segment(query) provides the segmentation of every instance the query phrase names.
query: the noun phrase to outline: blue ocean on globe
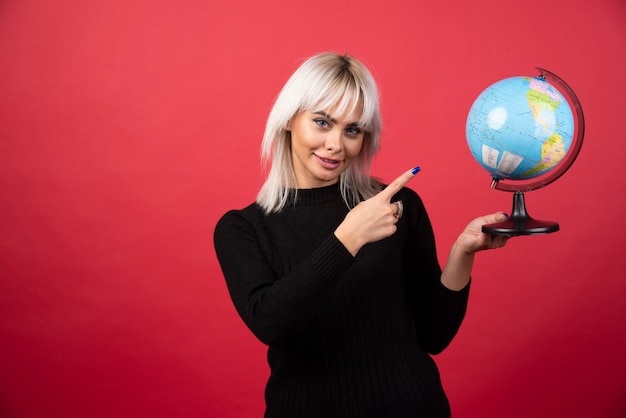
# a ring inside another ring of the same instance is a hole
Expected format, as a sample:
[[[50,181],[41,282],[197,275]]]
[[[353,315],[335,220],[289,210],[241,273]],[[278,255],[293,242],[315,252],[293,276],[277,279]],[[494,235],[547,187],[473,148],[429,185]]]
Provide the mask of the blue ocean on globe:
[[[524,180],[533,178],[547,173],[558,165],[568,152],[572,144],[575,128],[573,112],[568,102],[558,90],[543,78],[519,76],[504,79],[491,85],[480,94],[473,104],[469,112],[466,125],[466,136],[469,148],[476,161],[489,172],[494,179]]]

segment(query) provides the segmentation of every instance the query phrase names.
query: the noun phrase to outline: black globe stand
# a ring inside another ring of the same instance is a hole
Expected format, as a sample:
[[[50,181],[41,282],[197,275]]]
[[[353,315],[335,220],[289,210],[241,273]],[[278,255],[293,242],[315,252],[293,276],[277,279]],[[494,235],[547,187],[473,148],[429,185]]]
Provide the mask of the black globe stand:
[[[526,211],[524,194],[520,191],[516,191],[513,196],[512,214],[504,221],[497,223],[482,226],[482,231],[487,234],[513,236],[545,234],[555,232],[559,230],[559,226],[558,222],[535,220]]]

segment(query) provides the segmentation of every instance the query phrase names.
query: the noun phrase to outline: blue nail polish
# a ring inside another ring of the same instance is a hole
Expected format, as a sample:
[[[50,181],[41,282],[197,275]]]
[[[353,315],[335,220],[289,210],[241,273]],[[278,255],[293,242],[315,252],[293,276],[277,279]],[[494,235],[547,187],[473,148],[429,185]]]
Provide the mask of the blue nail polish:
[[[414,175],[421,171],[421,169],[418,165],[417,167],[413,168],[411,171],[413,175]]]

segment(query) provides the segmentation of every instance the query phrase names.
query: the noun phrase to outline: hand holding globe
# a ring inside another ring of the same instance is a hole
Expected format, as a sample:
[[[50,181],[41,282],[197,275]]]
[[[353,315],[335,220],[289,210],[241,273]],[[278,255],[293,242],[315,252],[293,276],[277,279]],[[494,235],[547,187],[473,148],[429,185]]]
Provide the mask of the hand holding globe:
[[[559,178],[572,165],[580,150],[584,133],[584,119],[580,103],[571,88],[559,77],[543,69],[538,69],[541,73],[536,77],[512,77],[496,82],[483,91],[474,102],[469,112],[466,125],[467,142],[474,158],[492,177],[491,188],[514,192],[512,214],[506,221],[483,226],[483,232],[510,236],[539,234],[559,231],[559,225],[555,222],[535,220],[528,215],[525,207],[524,192],[544,187]]]

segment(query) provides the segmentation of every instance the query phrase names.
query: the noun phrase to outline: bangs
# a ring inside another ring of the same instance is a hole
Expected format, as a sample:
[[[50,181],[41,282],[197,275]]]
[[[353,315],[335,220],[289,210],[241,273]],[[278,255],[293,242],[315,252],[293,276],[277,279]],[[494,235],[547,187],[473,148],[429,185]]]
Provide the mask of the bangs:
[[[374,116],[374,108],[371,103],[363,94],[364,89],[358,85],[352,74],[346,71],[339,74],[329,74],[327,78],[320,78],[317,83],[310,84],[301,104],[301,110],[307,110],[332,112],[334,117],[340,118],[354,113],[361,109],[357,122],[360,127],[366,130],[372,127],[372,123]]]

